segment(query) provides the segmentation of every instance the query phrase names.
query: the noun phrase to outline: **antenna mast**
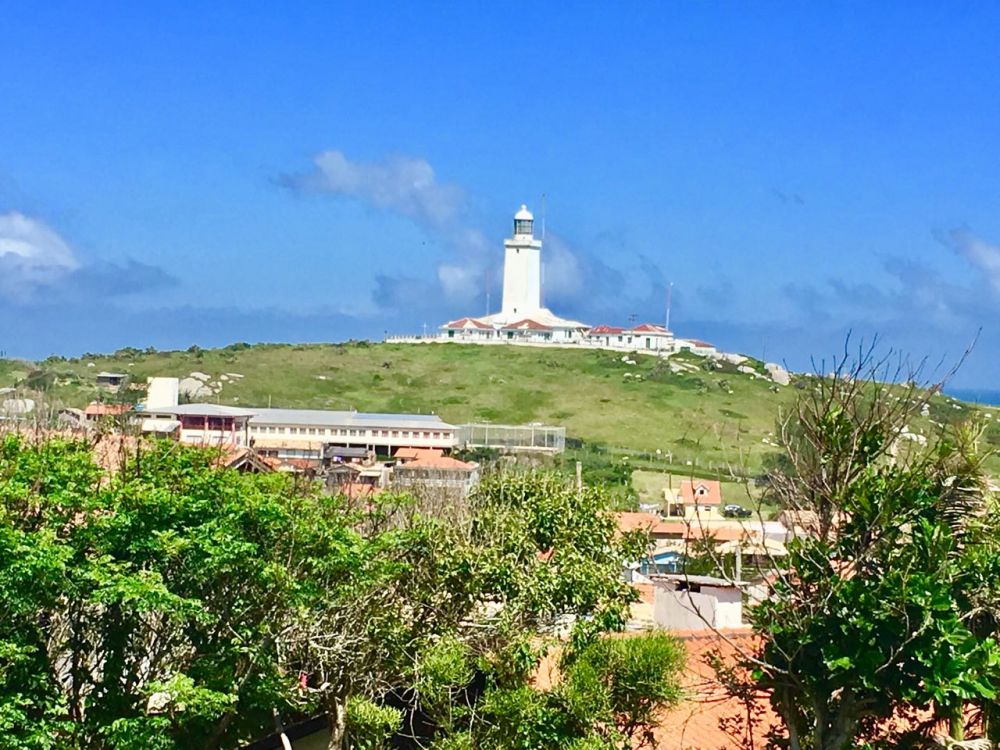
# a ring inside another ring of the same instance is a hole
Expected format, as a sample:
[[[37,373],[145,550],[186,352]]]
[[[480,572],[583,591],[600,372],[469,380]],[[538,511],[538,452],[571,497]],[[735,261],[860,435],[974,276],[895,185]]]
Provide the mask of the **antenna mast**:
[[[541,198],[541,240],[544,244],[546,229],[546,195],[543,191]],[[545,263],[540,261],[539,300],[540,304],[544,307],[545,301],[544,297],[545,281]]]
[[[666,298],[666,304],[665,327],[668,332],[670,329],[670,319],[672,295],[673,282],[668,283]]]

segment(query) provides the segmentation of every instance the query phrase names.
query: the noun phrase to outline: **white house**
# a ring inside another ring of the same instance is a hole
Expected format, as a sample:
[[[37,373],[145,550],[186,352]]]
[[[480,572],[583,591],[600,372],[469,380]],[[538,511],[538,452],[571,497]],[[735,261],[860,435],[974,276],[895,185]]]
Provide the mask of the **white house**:
[[[663,326],[651,323],[644,323],[630,328],[617,327],[602,324],[588,330],[581,343],[597,348],[614,349],[630,352],[637,351],[668,353],[675,351],[673,333]]]

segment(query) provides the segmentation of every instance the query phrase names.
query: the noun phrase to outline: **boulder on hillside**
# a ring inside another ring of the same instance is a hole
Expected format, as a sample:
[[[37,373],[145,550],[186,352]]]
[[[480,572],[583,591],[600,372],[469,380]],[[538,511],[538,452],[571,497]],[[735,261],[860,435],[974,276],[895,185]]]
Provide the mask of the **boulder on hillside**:
[[[791,381],[791,377],[788,371],[780,365],[773,363],[765,363],[765,369],[776,384],[781,385],[789,385]]]
[[[178,387],[178,392],[191,399],[196,399],[211,396],[213,392],[211,387],[199,380],[192,377],[187,377],[180,380]]]

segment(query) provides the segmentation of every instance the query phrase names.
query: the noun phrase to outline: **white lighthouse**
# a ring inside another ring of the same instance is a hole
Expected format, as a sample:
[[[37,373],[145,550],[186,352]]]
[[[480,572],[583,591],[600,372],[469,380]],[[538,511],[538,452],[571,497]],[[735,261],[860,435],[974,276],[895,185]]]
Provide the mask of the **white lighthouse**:
[[[580,322],[561,318],[542,306],[541,241],[535,238],[533,232],[533,216],[523,203],[514,216],[513,237],[504,240],[504,265],[502,307],[499,312],[480,317],[464,317],[442,325],[441,337],[449,340],[485,343],[513,342],[518,343],[579,343],[590,326]]]
[[[541,309],[541,241],[534,238],[533,231],[533,215],[523,203],[514,217],[514,232],[512,237],[503,241],[505,250],[502,306],[500,318],[510,322],[536,315]]]

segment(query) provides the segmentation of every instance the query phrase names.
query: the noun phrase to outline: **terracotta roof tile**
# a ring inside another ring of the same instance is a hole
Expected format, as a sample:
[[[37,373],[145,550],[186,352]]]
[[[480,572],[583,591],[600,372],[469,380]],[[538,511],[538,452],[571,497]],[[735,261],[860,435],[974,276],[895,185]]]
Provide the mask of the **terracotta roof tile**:
[[[489,330],[493,327],[477,319],[469,317],[465,317],[457,320],[446,323],[443,327],[447,329],[474,328],[484,330]]]
[[[633,332],[650,333],[665,335],[669,334],[669,331],[663,326],[650,323],[644,323],[638,325],[631,329]]]
[[[686,504],[709,505],[721,505],[723,500],[720,481],[712,480],[691,479],[682,481],[680,487],[680,498]]]
[[[616,327],[602,324],[595,327],[589,330],[588,335],[618,335],[623,333],[624,329],[620,327]]]
[[[764,693],[759,695],[749,708],[751,718],[748,726],[748,706],[730,696],[719,680],[710,662],[715,654],[727,665],[735,666],[743,656],[754,652],[757,640],[750,630],[709,631],[675,631],[688,652],[684,683],[688,698],[661,718],[661,725],[655,732],[657,750],[718,750],[723,748],[766,747],[765,734],[781,724]]]
[[[551,330],[552,327],[526,317],[525,319],[510,323],[504,326],[504,330]]]
[[[120,415],[131,411],[133,407],[129,404],[119,404],[109,403],[91,402],[84,410],[85,416],[105,416]]]

